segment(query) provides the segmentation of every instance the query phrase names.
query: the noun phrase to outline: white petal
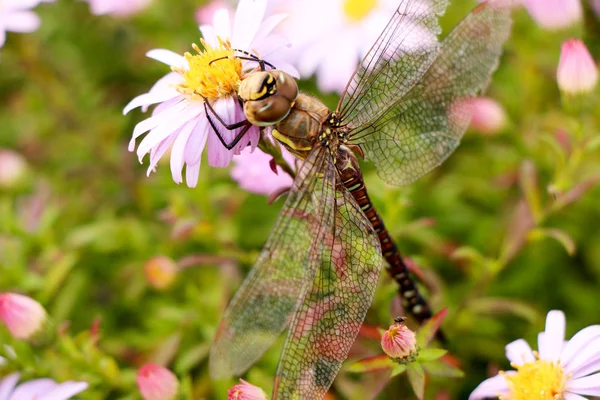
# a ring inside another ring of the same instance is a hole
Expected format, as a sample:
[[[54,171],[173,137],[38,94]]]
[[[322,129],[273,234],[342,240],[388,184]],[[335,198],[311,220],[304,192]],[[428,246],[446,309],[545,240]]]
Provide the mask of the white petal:
[[[140,95],[136,97],[129,103],[126,106],[123,110],[123,115],[125,115],[135,108],[142,106],[148,106],[154,104],[159,103],[170,100],[180,95],[176,90],[171,88],[170,90],[167,89],[160,91],[151,92]]]
[[[496,398],[498,393],[504,393],[508,392],[508,388],[506,380],[503,375],[497,375],[493,377],[485,380],[470,394],[468,400],[476,400],[488,398]],[[510,374],[514,373],[514,371],[507,371],[506,374]]]
[[[147,176],[154,172],[159,161],[166,152],[172,145],[176,138],[179,132],[175,132],[170,135],[160,143],[156,147],[152,148],[150,155],[150,162],[149,166],[147,170]]]
[[[186,101],[180,101],[162,112],[144,120],[137,124],[134,128],[133,134],[129,144],[129,151],[133,151],[135,147],[135,140],[140,136],[146,132],[158,126],[165,121],[168,121],[173,118],[174,115],[177,115],[184,109],[189,105]]]
[[[250,50],[250,46],[257,34],[263,20],[267,5],[267,0],[240,0],[236,11],[232,36],[231,37],[231,43],[233,48],[245,50]]]
[[[523,339],[519,339],[510,343],[505,347],[507,359],[514,365],[522,365],[522,364],[535,361],[535,358],[532,350],[528,343]]]
[[[191,165],[188,164],[186,168],[186,182],[187,186],[191,188],[195,188],[197,184],[200,170],[200,166],[201,164],[199,161],[198,163]]]
[[[287,18],[287,14],[277,14],[268,17],[264,19],[257,32],[252,42],[252,48],[261,41],[268,37],[271,32],[284,20]]]
[[[146,56],[168,65],[172,67],[176,67],[180,68],[186,66],[187,63],[184,57],[170,50],[164,49],[154,49],[147,52]]]
[[[85,390],[88,386],[88,382],[78,382],[68,381],[60,384],[52,390],[43,394],[35,400],[68,400],[73,396]]]
[[[569,363],[567,370],[573,378],[577,378],[585,376],[594,372],[600,371],[600,341],[595,341],[590,343],[586,346],[585,351],[580,351]]]
[[[35,399],[41,394],[51,390],[58,386],[57,383],[50,379],[46,378],[39,379],[31,380],[20,384],[14,391],[9,399]]]
[[[538,348],[540,359],[550,361],[557,361],[559,358],[562,351],[565,337],[565,331],[566,321],[564,313],[562,311],[552,310],[547,315],[545,331],[538,335]]]
[[[203,107],[195,105],[188,105],[188,107],[182,110],[180,114],[175,115],[167,121],[165,121],[150,131],[148,135],[143,139],[138,148],[137,153],[140,160],[141,161],[146,153],[148,153],[152,148],[156,146],[166,138],[173,132],[181,127],[190,121],[193,121],[194,126],[197,121],[198,115],[203,112]]]
[[[221,9],[216,11],[213,18],[213,27],[215,36],[219,37],[222,39],[231,39],[231,24],[230,20],[229,13],[226,9]]]
[[[3,27],[4,26],[0,26],[0,46],[1,48],[4,44],[6,40],[6,33]]]
[[[563,399],[566,400],[587,400],[586,398],[573,393],[568,393],[568,392],[564,394]]]
[[[38,0],[2,0],[2,6],[4,10],[25,10],[33,8],[38,5],[42,1]]]
[[[9,396],[12,392],[18,381],[21,375],[17,373],[13,373],[5,377],[0,380],[0,400],[10,400]]]
[[[210,46],[215,47],[219,45],[213,26],[211,25],[201,25],[199,28],[202,34],[202,37]]]
[[[189,165],[194,165],[200,163],[201,156],[206,144],[208,135],[212,132],[211,126],[205,118],[201,118],[195,126],[187,142],[184,157],[185,162]]]
[[[566,390],[570,392],[579,394],[584,395],[596,396],[600,396],[600,373],[595,374],[584,377],[568,381]]]
[[[565,345],[560,358],[563,366],[567,368],[569,367],[570,363],[580,351],[585,351],[585,348],[588,344],[600,339],[600,325],[593,325],[583,329],[574,335],[569,342]]]
[[[184,154],[186,145],[193,128],[195,124],[192,120],[183,127],[174,142],[171,153],[170,165],[173,179],[178,184],[183,181],[182,175],[182,171],[184,163]]]
[[[7,31],[18,32],[32,32],[38,29],[41,22],[39,17],[35,13],[27,11],[20,11],[16,12],[12,12],[5,16],[3,16],[4,20],[4,26]]]

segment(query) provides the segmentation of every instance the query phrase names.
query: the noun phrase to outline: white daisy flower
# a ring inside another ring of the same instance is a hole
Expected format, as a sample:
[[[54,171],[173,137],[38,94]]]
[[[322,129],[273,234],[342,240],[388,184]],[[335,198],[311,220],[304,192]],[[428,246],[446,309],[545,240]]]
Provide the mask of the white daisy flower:
[[[520,339],[506,345],[506,356],[516,370],[506,371],[484,381],[471,393],[469,400],[477,400],[487,398],[498,398],[502,400],[584,400],[586,396],[600,396],[600,325],[590,326],[578,332],[569,341],[565,342],[565,316],[563,312],[554,310],[547,314],[545,331],[538,335],[538,351],[533,351],[524,339]]]
[[[281,15],[274,15],[263,20],[268,0],[240,0],[233,22],[227,10],[223,8],[214,14],[213,25],[201,25],[203,50],[193,44],[196,54],[179,55],[169,50],[160,49],[148,51],[147,56],[169,65],[173,71],[162,78],[148,92],[133,99],[124,109],[124,114],[140,106],[144,112],[151,104],[158,104],[150,117],[135,126],[129,149],[134,151],[136,138],[148,132],[137,148],[137,154],[141,162],[146,154],[151,153],[148,174],[155,169],[160,158],[171,148],[171,170],[174,181],[180,184],[183,180],[182,168],[186,165],[186,182],[189,187],[194,187],[198,181],[202,151],[207,147],[209,166],[224,167],[249,144],[254,150],[260,138],[259,127],[243,124],[246,118],[237,96],[237,89],[242,79],[259,64],[255,61],[243,60],[247,56],[238,49],[253,54],[297,77],[297,71],[278,56],[278,51],[289,44],[282,36],[270,33],[285,17]]]

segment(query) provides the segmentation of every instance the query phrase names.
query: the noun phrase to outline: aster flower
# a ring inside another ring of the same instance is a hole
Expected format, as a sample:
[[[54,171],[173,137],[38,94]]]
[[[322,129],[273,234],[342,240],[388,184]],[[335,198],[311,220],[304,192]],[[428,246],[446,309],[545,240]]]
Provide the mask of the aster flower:
[[[267,400],[267,397],[265,393],[262,389],[247,382],[240,378],[241,384],[236,385],[228,391],[228,400]]]
[[[583,15],[583,9],[580,0],[522,0],[523,4],[537,24],[544,28],[552,30],[566,28],[582,19]]]
[[[598,70],[592,57],[582,40],[574,39],[563,42],[560,60],[557,72],[557,80],[560,88],[564,93],[573,94],[586,93],[592,91],[598,83]]]
[[[169,370],[157,364],[149,363],[142,366],[138,372],[137,377],[137,383],[141,394],[144,400],[171,400],[176,398],[179,388],[179,383],[175,375]]]
[[[469,400],[499,397],[504,400],[542,400],[547,399],[582,400],[584,395],[600,397],[600,325],[594,325],[583,329],[573,336],[570,341],[565,342],[565,314],[557,310],[548,312],[545,330],[538,335],[538,352],[533,351],[522,338],[506,345],[506,356],[517,371],[506,371],[484,381],[471,393]]]
[[[418,353],[417,339],[415,333],[406,326],[403,319],[397,319],[395,323],[385,332],[383,334],[381,340],[381,346],[384,352],[392,359],[397,362],[405,363],[414,361]]]
[[[124,109],[124,114],[139,106],[144,112],[151,104],[157,104],[151,117],[136,125],[129,148],[133,151],[136,139],[145,133],[149,132],[139,144],[137,154],[141,162],[146,153],[150,153],[149,173],[154,170],[159,159],[171,148],[171,168],[173,179],[178,183],[183,182],[182,171],[185,163],[187,186],[194,187],[197,183],[202,152],[207,148],[209,166],[226,167],[235,155],[239,155],[249,144],[254,150],[260,138],[259,127],[251,126],[239,142],[229,150],[222,143],[210,123],[209,116],[225,143],[231,144],[244,127],[228,130],[218,121],[216,115],[228,126],[245,120],[245,115],[237,97],[237,87],[248,71],[257,67],[257,62],[238,59],[236,50],[255,52],[262,58],[293,75],[297,75],[293,68],[278,56],[278,50],[286,46],[287,42],[280,35],[271,35],[272,30],[284,19],[280,14],[263,20],[267,0],[240,0],[232,25],[227,9],[215,12],[213,25],[201,26],[203,51],[194,44],[195,55],[188,53],[182,56],[168,50],[152,50],[147,55],[170,66],[173,71],[158,81],[149,92],[133,99]],[[208,108],[206,102],[215,110],[213,114]]]
[[[129,16],[142,10],[148,6],[152,0],[88,0],[90,7],[91,14],[98,15],[111,14],[116,16],[123,17]]]
[[[20,376],[17,372],[0,379],[0,400],[66,400],[79,393],[87,389],[89,383],[85,382],[66,381],[60,384],[50,379],[45,378],[32,380],[17,385]]]
[[[250,148],[245,148],[238,157],[234,158],[234,166],[231,170],[231,177],[239,184],[242,189],[252,193],[264,195],[270,195],[281,191],[292,186],[293,178],[278,165],[276,167],[276,174],[272,169],[272,162],[273,158],[259,149],[256,149],[252,152]],[[294,156],[281,147],[282,156],[290,166],[294,166]]]
[[[15,338],[25,340],[29,339],[39,332],[47,319],[47,315],[45,310],[40,303],[26,296],[14,293],[0,293],[0,320],[4,322],[10,332]]]
[[[6,32],[11,31],[9,32],[29,33],[37,30],[40,24],[40,20],[38,16],[30,10],[45,1],[41,0],[2,0],[0,3],[0,48],[4,45],[6,38]]]
[[[329,92],[333,91],[342,92],[359,62],[367,53],[381,32],[382,27],[386,26],[399,4],[398,0],[326,0],[274,0],[271,11],[288,13],[289,17],[281,27],[282,32],[291,41],[295,56],[295,64],[304,78],[316,74],[318,86],[321,91]],[[408,52],[423,48],[423,43],[437,44],[437,39],[434,33],[412,21],[410,14],[406,19],[406,29],[409,34],[403,41],[403,48]],[[423,7],[428,7],[428,0],[421,0]]]

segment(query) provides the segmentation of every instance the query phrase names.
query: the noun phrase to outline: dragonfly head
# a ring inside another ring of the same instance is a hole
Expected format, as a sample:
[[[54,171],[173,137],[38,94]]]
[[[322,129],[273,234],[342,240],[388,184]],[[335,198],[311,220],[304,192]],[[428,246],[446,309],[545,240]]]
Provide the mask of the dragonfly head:
[[[254,73],[242,81],[238,90],[238,95],[244,103],[244,112],[248,121],[254,125],[261,126],[269,126],[274,125],[286,118],[289,114],[298,96],[298,88],[297,84],[293,78],[285,72],[278,70],[271,70],[269,71],[262,71]]]

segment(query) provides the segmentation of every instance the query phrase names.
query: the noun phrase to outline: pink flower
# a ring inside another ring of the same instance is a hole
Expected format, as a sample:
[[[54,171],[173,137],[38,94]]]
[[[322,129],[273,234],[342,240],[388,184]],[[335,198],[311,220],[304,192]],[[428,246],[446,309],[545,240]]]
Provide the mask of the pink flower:
[[[46,310],[36,301],[26,296],[13,293],[0,293],[0,320],[2,320],[10,332],[15,338],[26,340],[37,334],[43,326],[47,318]]]
[[[27,33],[37,30],[40,24],[40,20],[38,16],[30,10],[36,7],[43,0],[2,0],[0,3],[0,48],[4,45],[6,38],[6,32],[8,31],[12,32]]]
[[[142,366],[138,372],[137,377],[137,383],[141,394],[144,400],[171,400],[176,398],[179,388],[179,384],[175,375],[169,370],[157,364],[149,363]]]
[[[342,92],[359,63],[369,50],[400,4],[407,6],[408,2],[400,2],[396,0],[273,0],[272,11],[285,13],[289,16],[280,29],[291,42],[296,65],[304,78],[316,74],[319,90],[326,92],[336,91]],[[437,45],[436,33],[431,31],[424,25],[417,22],[414,13],[441,14],[441,1],[436,6],[427,0],[421,0],[410,3],[413,7],[404,19],[406,36],[402,41],[402,50],[409,52],[421,52],[424,47]]]
[[[87,389],[89,383],[83,382],[67,381],[60,384],[50,379],[45,378],[32,380],[22,383],[18,386],[16,386],[20,376],[17,372],[0,379],[0,400],[66,400],[79,393]]]
[[[260,138],[260,129],[252,125],[239,142],[229,150],[222,144],[219,136],[230,146],[243,127],[228,131],[217,119],[217,114],[227,126],[246,120],[242,107],[237,100],[237,88],[246,73],[258,65],[253,61],[245,61],[233,56],[238,54],[233,49],[259,53],[260,57],[295,75],[294,68],[278,57],[278,50],[287,45],[281,36],[269,34],[283,18],[277,15],[263,20],[267,0],[240,0],[232,25],[227,10],[223,9],[215,13],[213,26],[202,26],[204,51],[194,45],[197,55],[186,54],[182,56],[168,50],[151,50],[147,55],[170,66],[174,70],[158,81],[149,92],[133,99],[124,109],[124,114],[141,105],[143,112],[152,104],[157,104],[152,116],[136,125],[129,148],[133,151],[136,139],[149,131],[138,147],[137,154],[141,162],[146,153],[151,153],[148,174],[155,169],[159,159],[171,148],[171,169],[174,182],[183,182],[182,171],[186,164],[186,182],[189,187],[194,187],[198,180],[202,151],[207,147],[209,165],[216,167],[225,167],[247,146],[256,147]],[[220,132],[218,136],[210,124],[209,117]],[[206,102],[212,106],[214,113],[207,109]]]
[[[542,27],[548,29],[560,29],[565,28],[581,20],[583,15],[583,12],[580,0],[522,0],[523,4],[529,12],[533,19]]]
[[[469,400],[477,400],[501,395],[503,399],[511,399],[552,398],[568,400],[581,400],[583,395],[600,396],[600,336],[600,325],[589,326],[575,334],[570,341],[565,341],[565,315],[560,311],[550,311],[547,316],[545,331],[538,334],[538,352],[534,352],[523,338],[506,345],[506,354],[511,364],[517,370],[503,372],[482,382],[470,395]],[[531,397],[532,393],[548,393],[543,397]]]
[[[598,82],[598,70],[592,57],[588,50],[582,41],[578,39],[571,39],[563,43],[560,60],[557,72],[557,79],[559,87],[563,92],[571,94],[586,93],[594,90]]]
[[[474,130],[486,134],[493,134],[502,130],[506,124],[507,117],[503,107],[493,99],[485,97],[480,97],[472,100],[470,105],[471,107],[470,111],[472,115],[471,123],[470,127]]]
[[[12,187],[25,177],[27,170],[27,164],[23,156],[10,150],[5,150],[0,148],[0,187]]]
[[[395,361],[402,362],[411,362],[416,358],[418,351],[417,343],[415,333],[408,328],[404,323],[403,319],[397,319],[396,323],[390,326],[390,328],[382,335],[381,344],[383,351],[391,358]]]
[[[152,0],[88,0],[92,14],[98,15],[111,14],[122,17],[130,16],[142,10],[148,6]]]
[[[243,383],[234,386],[233,388],[228,391],[228,400],[267,400],[267,397],[265,393],[262,389],[247,382],[242,379],[239,380]]]
[[[293,182],[293,178],[278,165],[276,168],[277,173],[272,172],[271,165],[272,157],[258,149],[253,150],[246,148],[238,157],[234,158],[234,166],[231,170],[231,175],[233,179],[237,181],[241,188],[252,193],[264,195],[269,195],[290,187]],[[292,166],[294,165],[294,156],[282,148],[281,150],[285,160]]]
[[[596,14],[600,17],[600,0],[590,0],[591,4],[592,7]]]

